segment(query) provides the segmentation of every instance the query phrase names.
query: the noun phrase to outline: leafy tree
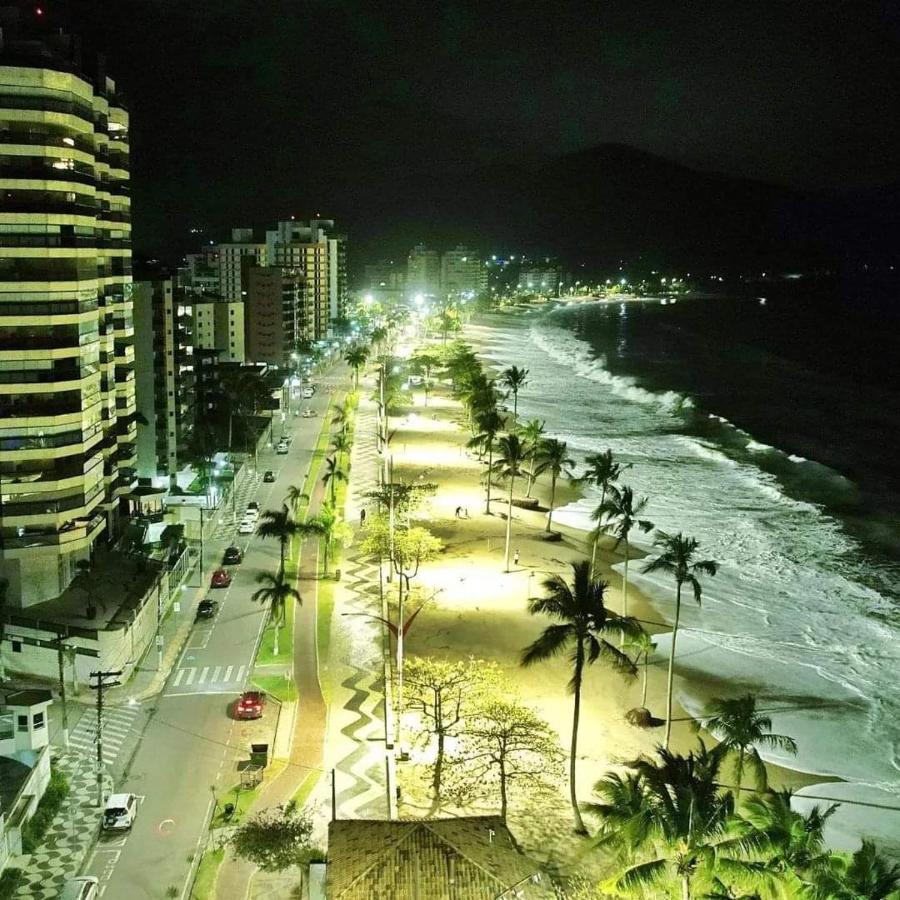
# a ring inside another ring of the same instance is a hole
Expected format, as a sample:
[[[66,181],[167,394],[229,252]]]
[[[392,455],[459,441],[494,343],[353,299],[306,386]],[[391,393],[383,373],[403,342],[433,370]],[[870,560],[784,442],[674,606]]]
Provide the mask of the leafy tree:
[[[531,615],[547,615],[559,623],[547,626],[541,634],[522,654],[522,665],[529,666],[555,657],[563,653],[570,653],[573,672],[568,686],[574,696],[574,704],[569,776],[570,796],[577,832],[586,833],[577,800],[576,781],[577,744],[582,687],[585,667],[600,660],[606,662],[619,674],[633,677],[636,668],[630,658],[606,639],[611,635],[632,636],[639,632],[640,627],[635,620],[618,616],[605,606],[606,582],[591,579],[590,566],[586,560],[572,565],[573,579],[571,585],[559,574],[544,581],[545,596],[529,599],[528,610]]]
[[[521,439],[526,448],[529,464],[526,497],[530,498],[538,472],[537,458],[542,446],[545,422],[541,420],[533,419],[525,423],[518,431]]]
[[[432,787],[435,797],[441,796],[447,739],[458,734],[467,714],[473,711],[499,680],[499,671],[495,663],[479,660],[452,661],[412,656],[406,662],[406,681],[408,689],[407,708],[418,713],[423,733],[436,741],[436,754],[432,771]]]
[[[578,479],[579,483],[591,484],[601,490],[601,498],[597,510],[604,506],[609,487],[617,481],[623,471],[631,466],[624,466],[614,461],[611,448],[601,453],[586,456],[586,470]],[[596,554],[600,533],[595,533],[593,537],[591,563],[593,572],[595,566]],[[595,511],[594,518],[599,519],[600,515]]]
[[[641,709],[646,709],[648,681],[649,658],[656,648],[656,644],[653,640],[651,635],[642,630],[629,639],[625,648],[636,654],[635,665],[643,670]]]
[[[513,416],[517,418],[517,407],[518,393],[527,383],[528,369],[512,366],[503,371],[502,375],[504,384],[513,395],[514,405]]]
[[[674,662],[681,607],[682,590],[685,584],[691,587],[696,603],[700,604],[702,592],[699,576],[704,575],[714,576],[718,569],[716,562],[711,560],[694,561],[699,544],[694,538],[685,537],[680,531],[676,536],[660,531],[654,542],[660,551],[659,555],[647,563],[642,570],[646,573],[660,571],[671,573],[674,577],[676,584],[676,609],[671,638],[671,644],[667,683],[667,706],[666,729],[664,746],[668,748],[671,732]]]
[[[411,368],[415,374],[421,374],[423,379],[425,406],[427,407],[428,403],[431,374],[440,364],[440,359],[438,355],[427,348],[419,348],[414,353],[411,360]]]
[[[309,500],[309,495],[303,492],[298,486],[292,485],[288,489],[285,499],[285,505],[289,507],[292,513],[296,516],[302,503]]]
[[[477,434],[467,443],[467,447],[479,449],[488,456],[486,475],[486,514],[490,516],[491,488],[491,481],[493,462],[493,454],[497,436],[504,427],[504,420],[496,410],[487,410],[478,414],[476,418]]]
[[[330,504],[335,504],[335,497],[336,483],[339,481],[347,482],[347,477],[335,457],[330,457],[325,460],[325,471],[322,477],[322,481],[323,485],[329,488],[330,496]]]
[[[256,582],[262,586],[251,595],[251,601],[268,605],[270,619],[274,624],[275,628],[274,643],[274,653],[276,657],[279,652],[279,632],[285,621],[285,611],[287,602],[292,598],[302,605],[302,599],[300,593],[289,583],[284,580],[284,573],[283,568],[274,575],[266,572],[257,573]]]
[[[757,777],[757,787],[761,789],[766,785],[766,770],[757,747],[777,748],[792,753],[797,753],[797,743],[792,737],[771,733],[772,722],[770,717],[757,712],[755,697],[749,693],[737,698],[712,700],[709,710],[711,714],[706,725],[720,740],[723,747],[738,754],[734,771],[736,783],[735,797],[740,798],[745,763],[749,764]]]
[[[348,397],[340,406],[335,408],[331,420],[331,424],[341,432],[346,431],[352,414],[352,403]]]
[[[238,826],[231,839],[231,844],[235,853],[267,872],[276,872],[306,863],[320,854],[311,843],[314,824],[309,813],[296,807],[295,803],[291,802],[284,805],[266,809],[253,816]]]
[[[646,534],[653,530],[653,522],[639,518],[647,503],[647,498],[643,498],[635,503],[631,487],[623,486],[620,491],[614,485],[610,485],[605,501],[593,511],[592,516],[599,519],[598,529],[610,532],[615,538],[615,548],[624,542],[623,601],[623,614],[628,615],[628,571],[630,551],[629,537],[635,527]]]
[[[546,530],[550,533],[552,526],[552,518],[555,502],[555,494],[557,479],[562,475],[571,478],[573,474],[572,470],[575,464],[574,460],[568,456],[567,443],[555,439],[543,440],[537,456],[539,474],[549,470],[551,477],[551,491]]]
[[[304,536],[317,535],[322,539],[323,555],[323,574],[327,576],[332,551],[336,543],[344,547],[350,546],[352,542],[352,530],[343,522],[339,520],[333,506],[325,502],[320,508],[319,513],[298,525],[298,533]]]
[[[365,364],[368,358],[368,352],[366,348],[360,345],[357,345],[350,348],[345,354],[344,359],[351,367],[354,372],[354,385],[358,390],[359,380],[359,371]]]
[[[287,506],[283,505],[281,511],[267,510],[260,515],[261,523],[257,530],[257,535],[265,539],[270,538],[278,540],[280,551],[280,569],[284,573],[286,551],[293,536],[298,533],[298,524],[291,516]]]
[[[379,512],[389,511],[392,503],[397,521],[402,521],[408,524],[410,517],[421,505],[427,497],[434,495],[437,489],[437,484],[433,483],[416,481],[412,482],[398,481],[383,484],[374,490],[366,492],[363,496],[376,502]]]
[[[460,783],[460,795],[483,794],[494,789],[499,789],[502,819],[507,817],[510,789],[521,783],[530,795],[550,788],[558,775],[562,756],[558,736],[549,725],[529,708],[514,700],[490,696],[463,722],[458,749],[454,752],[451,773]]]
[[[849,859],[836,855],[832,857],[830,870],[817,883],[813,893],[817,900],[877,900],[894,900],[900,887],[900,866],[888,861],[886,857],[880,854],[875,844],[869,840],[863,840],[862,845]]]
[[[525,455],[523,446],[517,434],[506,434],[498,442],[498,451],[499,457],[494,466],[500,477],[509,480],[508,504],[505,543],[505,571],[510,572],[510,550],[511,538],[512,504],[515,480],[522,472]]]

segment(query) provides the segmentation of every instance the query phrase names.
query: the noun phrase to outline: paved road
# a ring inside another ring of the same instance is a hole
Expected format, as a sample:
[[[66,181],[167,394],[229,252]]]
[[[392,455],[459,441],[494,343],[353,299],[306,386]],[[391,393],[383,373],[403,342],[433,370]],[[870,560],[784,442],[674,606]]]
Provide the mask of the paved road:
[[[133,830],[125,837],[101,838],[85,871],[101,878],[103,895],[110,899],[147,900],[164,897],[171,886],[178,890],[169,896],[186,897],[193,860],[203,840],[212,804],[211,785],[223,792],[233,785],[236,760],[246,758],[254,724],[234,722],[228,708],[246,684],[265,619],[264,609],[250,600],[258,571],[276,571],[279,557],[277,541],[264,541],[254,536],[240,537],[226,519],[216,530],[217,536],[207,542],[205,566],[206,579],[217,565],[226,546],[233,542],[245,550],[243,565],[231,568],[235,576],[230,587],[209,592],[221,603],[215,619],[197,624],[167,681],[134,760],[128,779],[117,789],[143,797]],[[317,413],[312,419],[290,417],[286,425],[293,435],[290,453],[285,457],[268,452],[259,458],[259,472],[272,469],[278,474],[275,484],[253,483],[237,505],[238,519],[250,498],[258,500],[262,509],[279,508],[290,484],[302,485],[328,399],[329,377],[316,379],[321,387],[312,401],[303,401]]]

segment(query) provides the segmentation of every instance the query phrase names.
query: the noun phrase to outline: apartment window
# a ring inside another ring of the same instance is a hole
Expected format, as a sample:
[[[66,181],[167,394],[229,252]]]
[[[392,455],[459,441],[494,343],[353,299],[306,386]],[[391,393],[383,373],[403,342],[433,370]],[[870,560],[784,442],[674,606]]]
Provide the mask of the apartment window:
[[[13,652],[22,653],[22,642],[14,640],[11,643]]]
[[[34,714],[33,719],[33,729],[39,729],[45,727],[45,715],[42,711]]]
[[[28,731],[28,715],[17,715],[17,729],[20,733]]]

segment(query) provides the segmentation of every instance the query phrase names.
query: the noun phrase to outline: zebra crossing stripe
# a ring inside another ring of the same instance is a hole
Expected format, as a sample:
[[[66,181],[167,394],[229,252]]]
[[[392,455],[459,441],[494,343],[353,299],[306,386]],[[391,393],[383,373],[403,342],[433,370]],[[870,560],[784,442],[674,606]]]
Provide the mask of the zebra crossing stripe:
[[[179,686],[183,678],[185,673],[185,668],[179,669],[174,682],[175,687]]]
[[[213,673],[211,680],[213,682],[219,681],[219,677],[221,673],[222,667],[220,666],[216,666]]]
[[[194,681],[196,674],[196,669],[192,667],[187,670],[189,674],[186,681],[186,685],[191,685]]]
[[[245,666],[241,665],[238,669],[235,680],[240,683],[243,679],[245,670]]]
[[[208,671],[209,673],[209,667],[203,667],[198,680],[198,684],[202,684],[206,682]]]
[[[226,682],[230,680],[233,669],[233,665],[229,665],[226,669],[222,680]]]

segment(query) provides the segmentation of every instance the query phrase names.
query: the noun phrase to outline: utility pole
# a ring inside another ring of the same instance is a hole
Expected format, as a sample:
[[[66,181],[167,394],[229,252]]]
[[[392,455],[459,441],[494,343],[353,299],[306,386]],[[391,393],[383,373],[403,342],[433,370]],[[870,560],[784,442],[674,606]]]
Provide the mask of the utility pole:
[[[62,713],[62,740],[63,748],[68,750],[69,746],[69,734],[67,705],[64,664],[64,650],[67,649],[64,643],[62,634],[57,636],[56,644],[59,678],[61,707]]]
[[[117,671],[98,671],[89,673],[92,681],[96,680],[96,684],[91,683],[91,688],[97,691],[96,711],[97,715],[96,736],[96,768],[97,790],[97,802],[98,808],[102,809],[104,801],[103,796],[103,770],[102,735],[103,690],[120,684],[119,680],[107,680],[116,679],[123,674],[121,669]]]

